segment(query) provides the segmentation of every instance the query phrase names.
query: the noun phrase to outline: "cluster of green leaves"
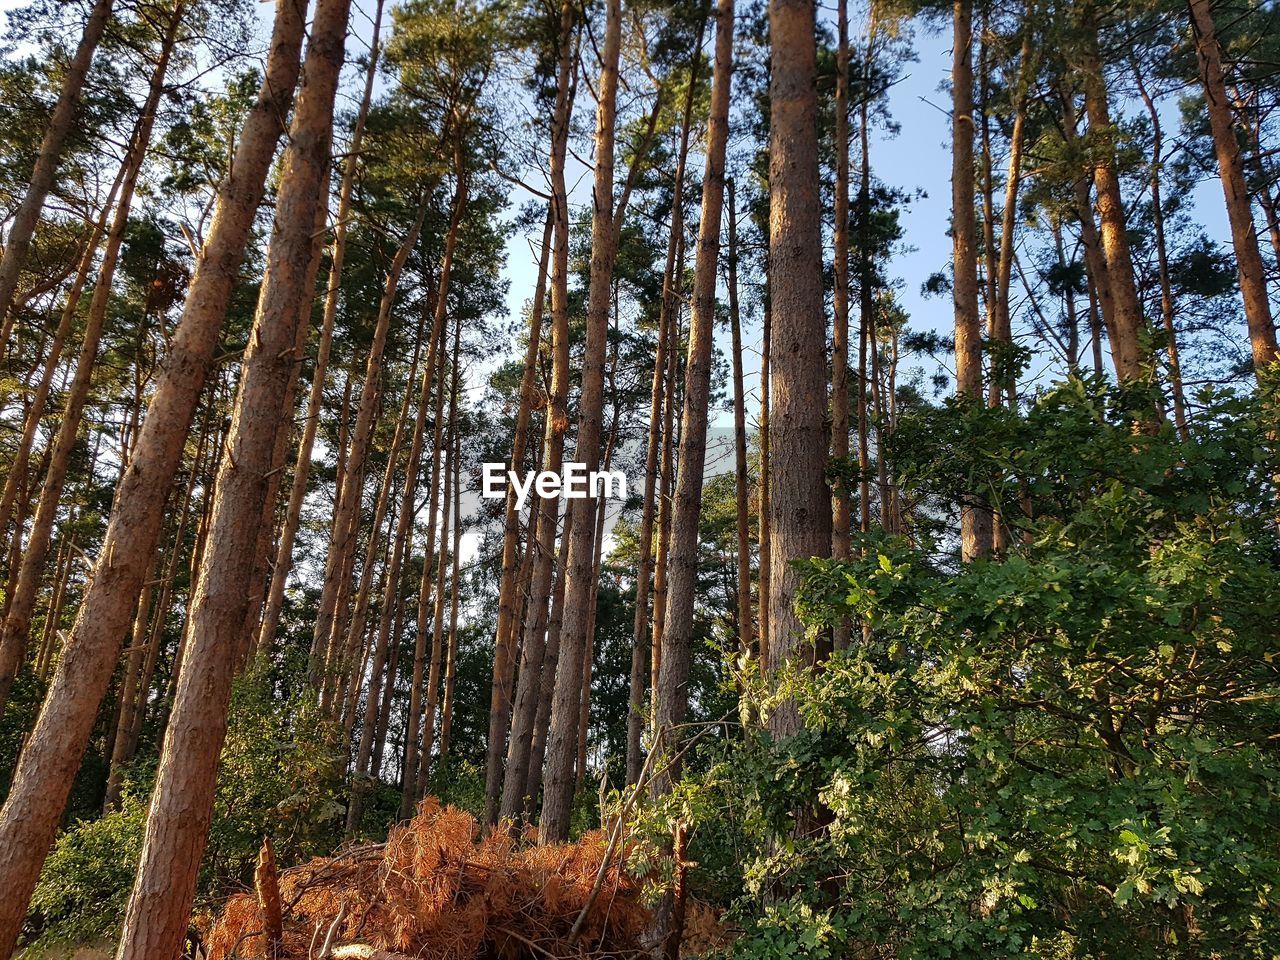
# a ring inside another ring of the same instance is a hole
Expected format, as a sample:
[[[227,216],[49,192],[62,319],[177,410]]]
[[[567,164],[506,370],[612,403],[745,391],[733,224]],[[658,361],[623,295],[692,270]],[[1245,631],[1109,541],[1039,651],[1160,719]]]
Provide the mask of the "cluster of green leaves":
[[[916,496],[942,498],[978,477],[1003,477],[1032,511],[1018,522],[1008,552],[956,568],[948,551],[919,538],[867,537],[853,561],[809,563],[803,614],[819,630],[843,619],[854,624],[854,643],[817,671],[790,675],[766,698],[795,697],[806,726],[799,735],[777,743],[759,733],[703,780],[702,789],[735,797],[757,851],[744,865],[742,956],[1045,957],[1274,957],[1280,949],[1280,754],[1280,655],[1274,611],[1280,608],[1280,549],[1275,530],[1275,451],[1263,404],[1247,398],[1211,398],[1187,443],[1165,428],[1146,435],[1132,428],[1130,400],[1099,385],[1074,380],[1051,391],[1024,416],[950,407],[903,429],[917,460],[898,464]],[[997,429],[972,435],[975,423]]]

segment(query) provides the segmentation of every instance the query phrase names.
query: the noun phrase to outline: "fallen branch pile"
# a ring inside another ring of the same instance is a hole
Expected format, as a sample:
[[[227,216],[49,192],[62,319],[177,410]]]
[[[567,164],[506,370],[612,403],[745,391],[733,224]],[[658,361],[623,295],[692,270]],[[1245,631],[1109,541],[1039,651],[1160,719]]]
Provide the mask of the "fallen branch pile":
[[[267,941],[271,918],[265,918],[257,896],[249,892],[233,897],[207,934],[209,960],[271,957],[275,960],[334,960],[357,957],[385,960],[531,960],[628,957],[639,953],[639,940],[652,919],[641,901],[641,886],[614,857],[604,868],[603,888],[592,898],[608,845],[607,837],[595,832],[570,845],[535,846],[496,830],[483,837],[472,816],[428,798],[410,823],[393,829],[386,844],[353,849],[336,858],[318,859],[283,872],[278,879],[284,925],[278,946]],[[586,907],[586,913],[576,935],[571,931]]]

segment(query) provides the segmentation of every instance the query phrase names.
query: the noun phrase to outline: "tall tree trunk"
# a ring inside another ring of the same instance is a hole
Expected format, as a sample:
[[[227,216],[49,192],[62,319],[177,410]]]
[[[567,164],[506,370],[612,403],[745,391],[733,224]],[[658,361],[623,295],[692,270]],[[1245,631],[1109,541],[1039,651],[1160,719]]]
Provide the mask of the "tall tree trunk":
[[[761,676],[766,678],[771,668],[770,643],[772,635],[770,591],[772,578],[772,558],[770,424],[771,358],[772,309],[766,268],[761,351],[759,437],[759,486],[758,490],[759,572],[758,620],[759,624],[758,657]]]
[[[565,163],[573,97],[573,59],[574,3],[562,0],[556,100],[552,118],[550,173],[554,227],[551,282],[552,347],[552,377],[544,429],[542,470],[559,473],[562,467],[569,384],[568,270],[569,226]],[[544,498],[530,509],[537,514],[534,561],[524,622],[519,674],[499,812],[500,818],[514,821],[523,816],[537,709],[547,652],[545,629],[548,601],[551,593],[558,517],[558,501]]]
[[[1149,175],[1152,209],[1152,224],[1157,255],[1158,277],[1161,295],[1161,317],[1167,339],[1170,389],[1176,429],[1184,442],[1189,436],[1174,314],[1174,305],[1164,224],[1164,216],[1160,172],[1164,162],[1162,127],[1158,109],[1143,80],[1140,67],[1134,62],[1134,75],[1140,96],[1147,110],[1152,130],[1152,156]]]
[[[462,166],[460,147],[455,143],[456,179],[450,225],[445,239],[440,276],[434,307],[433,325],[419,404],[418,421],[425,411],[430,379],[436,379],[432,445],[432,463],[429,481],[429,498],[430,502],[416,620],[414,671],[406,733],[400,816],[404,820],[412,816],[417,800],[418,739],[422,716],[422,683],[427,654],[431,562],[436,542],[444,421],[444,369],[448,297],[457,240],[468,197],[465,172]],[[420,450],[425,427],[415,420],[415,436]],[[419,458],[411,454],[410,462],[416,464]]]
[[[672,495],[674,484],[677,419],[675,413],[681,325],[681,310],[677,305],[666,316],[667,339],[666,366],[663,375],[663,417],[657,491],[656,541],[654,551],[653,603],[650,651],[650,680],[651,696],[655,698],[661,666],[661,655],[666,607],[669,548],[670,544]],[[682,228],[678,236],[674,272],[679,279],[684,275],[684,237]],[[652,718],[656,735],[656,709]]]
[[[50,545],[56,515],[77,440],[84,408],[89,398],[102,332],[105,326],[114,276],[128,223],[130,208],[151,138],[158,106],[185,7],[185,0],[178,0],[170,13],[150,80],[148,93],[129,152],[126,173],[122,181],[112,225],[106,239],[74,375],[67,392],[61,423],[54,439],[35,514],[0,637],[0,713],[4,709],[12,682],[24,662],[31,620]]]
[[[978,309],[977,246],[974,204],[973,141],[973,80],[971,58],[973,12],[971,0],[953,0],[952,129],[953,133],[952,178],[953,288],[957,393],[976,402],[983,396],[981,331]],[[961,556],[966,561],[989,553],[992,540],[992,515],[975,498],[962,504],[961,527]],[[878,350],[873,339],[872,350]],[[882,502],[882,512],[888,509]]]
[[[456,376],[451,383],[448,418],[448,433],[444,444],[445,457],[441,523],[439,535],[432,621],[432,652],[425,698],[422,742],[416,775],[415,801],[423,799],[429,780],[431,755],[436,733],[436,712],[440,702],[442,670],[447,640],[444,624],[446,571],[450,553],[446,537],[452,524],[456,527],[459,518],[453,513],[452,487],[454,474],[454,441],[458,427],[457,418],[458,386]],[[455,319],[453,362],[456,369],[461,327],[461,313]]]
[[[132,459],[119,484],[97,564],[35,728],[19,762],[12,789],[0,814],[0,886],[7,892],[0,904],[0,957],[12,952],[30,896],[57,826],[132,616],[163,519],[162,505],[168,493],[223,324],[229,296],[241,262],[275,148],[289,111],[299,67],[305,12],[295,0],[279,0],[261,91],[243,126],[231,170],[219,189],[215,216],[192,278],[181,318],[162,369]]]
[[[1279,359],[1275,326],[1267,294],[1265,268],[1261,258],[1229,100],[1227,96],[1220,50],[1209,0],[1188,0],[1197,53],[1232,237],[1255,371],[1260,383],[1264,383],[1270,367]]]
[[[440,754],[442,758],[448,755],[451,745],[458,648],[458,635],[461,535],[461,471],[460,467],[461,447],[461,433],[455,429],[453,452],[453,509],[452,566],[450,577],[448,642],[445,661],[444,685],[441,709]],[[457,388],[458,370],[458,360],[455,356],[454,367],[455,392]]]
[[[253,640],[242,632],[255,542],[284,399],[293,364],[301,313],[297,307],[311,260],[315,209],[325,193],[334,106],[347,29],[349,0],[319,0],[311,29],[304,76],[285,154],[267,263],[232,420],[192,615],[189,646],[165,738],[136,881],[128,904],[118,957],[122,960],[177,956],[181,951],[212,815],[214,791],[236,661]]]
[[[502,764],[511,717],[519,607],[520,521],[514,489],[509,489],[506,497],[498,617],[496,628],[486,763],[485,823],[497,824],[502,783]],[[542,239],[538,276],[531,308],[525,360],[512,448],[511,467],[518,472],[525,464],[531,413],[535,398],[535,378],[538,364],[546,288],[554,225],[554,211],[549,204]]]
[[[832,456],[840,477],[834,486],[832,557],[840,559],[849,557],[851,538],[851,510],[849,486],[846,480],[850,430],[849,401],[849,248],[848,235],[849,213],[849,46],[847,0],[838,0],[838,37],[835,106],[836,171],[833,240],[833,327],[831,373]],[[840,650],[848,644],[848,623],[843,620],[834,629],[833,645]],[[739,522],[739,554],[745,541],[741,516]],[[737,319],[733,319],[735,343],[735,360],[737,364]],[[732,235],[736,228],[731,215],[730,230]],[[739,558],[739,577],[741,582],[743,565]],[[730,251],[731,271],[736,252]],[[731,302],[737,295],[730,290]],[[749,578],[745,581],[749,593]]]
[[[1096,139],[1092,152],[1092,168],[1100,230],[1101,249],[1106,264],[1114,312],[1114,329],[1110,329],[1113,360],[1119,382],[1128,383],[1144,377],[1150,368],[1150,359],[1141,341],[1145,324],[1135,282],[1133,262],[1127,235],[1127,220],[1115,160],[1114,129],[1110,116],[1107,91],[1097,48],[1096,19],[1092,6],[1086,6],[1084,14],[1084,27],[1087,33],[1082,69],[1085,109],[1090,131]]]
[[[560,659],[563,620],[566,591],[567,548],[571,538],[574,520],[574,513],[566,508],[560,551],[556,561],[555,586],[551,601],[550,615],[546,622],[546,646],[533,717],[526,782],[523,790],[524,806],[522,814],[526,820],[532,821],[535,803],[542,788],[544,763],[550,726],[558,663]]]
[[[302,434],[299,442],[293,478],[257,644],[259,650],[267,650],[274,638],[282,614],[285,588],[292,568],[292,555],[310,476],[312,451],[323,404],[323,395],[340,292],[355,175],[359,168],[364,132],[376,77],[383,6],[383,0],[376,0],[372,40],[361,101],[353,129],[339,190],[323,315]]]
[[[667,403],[669,352],[675,350],[671,331],[676,327],[671,318],[679,312],[677,263],[683,235],[683,195],[698,58],[692,58],[690,82],[685,97],[673,184],[671,213],[658,324],[658,339],[652,382],[637,574],[628,721],[627,783],[634,783],[639,776],[642,763],[642,735],[644,723],[645,660],[650,659],[650,687],[656,680],[660,662],[644,656],[660,644],[662,611],[660,607],[665,589],[665,535],[659,533],[663,544],[659,551],[659,582],[654,584],[653,647],[648,648],[649,604],[650,583],[654,572],[653,538],[655,518],[665,487],[659,488],[659,445],[662,444],[662,466],[668,473],[670,468],[669,407]],[[659,430],[664,418],[669,428],[665,431]],[[703,28],[699,29],[699,51]]]
[[[693,642],[693,624],[699,555],[700,530],[721,229],[725,184],[725,164],[732,67],[734,15],[733,0],[719,0],[712,86],[688,348],[669,567],[669,586],[660,681],[657,689],[657,737],[654,749],[673,750],[688,709],[688,684]],[[679,772],[677,764],[663,764],[654,780],[654,791],[667,792]]]
[[[621,40],[621,0],[606,0],[606,23],[598,95],[592,248],[586,316],[586,344],[582,363],[578,429],[574,458],[584,465],[588,476],[600,466],[604,369],[613,268],[619,243],[613,206],[615,125]],[[544,843],[567,840],[574,788],[573,765],[576,753],[578,710],[592,571],[594,490],[587,497],[570,502],[575,521],[568,547],[564,620],[547,750],[544,798],[540,822],[540,841]]]
[[[744,663],[753,646],[749,501],[749,467],[747,457],[747,439],[741,327],[738,287],[737,211],[734,180],[730,178],[727,182],[728,200],[728,300],[731,329],[734,410],[735,459],[736,475],[735,493],[737,548],[737,609],[739,650]]]
[[[814,6],[805,0],[770,0],[769,17],[772,42],[770,172],[770,293],[774,314],[770,456],[772,581],[770,591],[770,654],[775,665],[813,659],[793,604],[800,582],[793,560],[829,556],[831,548],[831,496],[825,480],[829,444],[822,405],[813,401],[826,393],[825,330],[821,268],[821,212],[817,150],[816,83]],[[768,721],[774,736],[788,736],[800,730],[800,719],[793,700],[778,704]]]
[[[13,303],[20,273],[25,263],[30,244],[47,195],[53,184],[67,138],[71,133],[92,59],[111,17],[114,0],[95,0],[76,51],[66,70],[59,96],[46,128],[26,192],[14,215],[0,261],[0,321],[6,318]]]

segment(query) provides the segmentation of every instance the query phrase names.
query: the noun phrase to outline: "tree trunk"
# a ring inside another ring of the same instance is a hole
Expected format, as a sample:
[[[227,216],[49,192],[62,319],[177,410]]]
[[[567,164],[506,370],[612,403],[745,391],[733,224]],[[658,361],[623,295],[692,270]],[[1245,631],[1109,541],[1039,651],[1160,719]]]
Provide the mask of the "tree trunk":
[[[737,609],[740,658],[744,665],[753,645],[749,501],[749,467],[747,457],[747,439],[741,327],[738,288],[738,261],[737,212],[734,180],[727,180],[728,199],[728,300],[731,329],[734,410],[735,462],[737,477],[735,486],[737,549]]]
[[[667,416],[666,392],[669,351],[676,349],[671,337],[672,317],[679,309],[678,298],[677,253],[683,237],[683,192],[698,60],[696,56],[692,60],[690,81],[685,98],[678,152],[673,179],[672,206],[658,324],[658,340],[652,381],[649,425],[646,452],[645,483],[639,539],[639,558],[636,579],[636,606],[633,624],[633,638],[628,725],[627,776],[629,785],[638,779],[642,763],[642,735],[644,723],[645,664],[648,638],[650,581],[654,574],[653,541],[659,462],[659,444],[663,443],[663,465],[669,473],[669,431],[660,432],[659,423]],[[660,644],[661,618],[659,584],[654,584],[654,619],[655,645]],[[651,687],[657,676],[658,663],[650,662]],[[665,583],[665,564],[660,563],[659,568]],[[659,557],[665,557],[665,550],[659,550]]]
[[[109,22],[115,0],[95,0],[76,51],[66,70],[58,100],[50,116],[25,195],[15,212],[0,261],[0,320],[6,318],[12,305],[17,285],[44,202],[53,183],[66,141],[72,130],[87,75],[95,52]]]
[[[759,585],[758,614],[759,626],[758,657],[761,676],[766,678],[771,667],[770,642],[772,634],[770,593],[772,577],[772,557],[770,433],[771,348],[772,308],[769,291],[768,268],[766,270],[761,352],[759,436],[759,483],[758,494],[759,566],[758,577]]]
[[[776,666],[792,660],[812,661],[813,651],[806,648],[805,632],[793,606],[800,579],[792,564],[797,559],[831,555],[831,495],[825,480],[829,444],[822,405],[813,401],[826,393],[824,298],[821,271],[821,210],[817,150],[814,7],[804,0],[770,0],[769,17],[772,42],[770,170],[770,292],[774,314],[770,453],[771,521],[770,654]],[[768,720],[774,736],[792,735],[800,729],[800,719],[793,700],[781,702]]]
[[[447,640],[443,625],[445,604],[446,565],[450,559],[447,538],[451,523],[456,526],[457,518],[453,513],[452,496],[454,441],[458,427],[456,415],[458,387],[456,377],[451,384],[448,419],[448,434],[444,445],[445,456],[443,490],[443,509],[440,527],[432,619],[432,651],[425,700],[422,742],[416,775],[415,802],[424,796],[429,782],[431,755],[435,737],[436,712],[440,701],[441,674]],[[455,320],[453,359],[456,366],[461,324],[461,313]]]
[[[974,207],[973,141],[972,10],[972,0],[954,0],[953,7],[952,129],[953,133],[952,184],[953,287],[957,393],[976,402],[983,396],[982,373],[983,369],[980,321],[978,313],[977,247]],[[975,500],[962,504],[961,527],[961,557],[969,560],[988,554],[992,541],[991,513]],[[882,512],[888,509],[882,502]]]
[[[586,317],[586,345],[582,363],[579,405],[580,415],[574,455],[589,474],[599,468],[603,397],[603,379],[613,270],[618,244],[613,205],[614,167],[614,135],[621,40],[621,0],[606,0],[606,23],[598,95],[592,248]],[[578,710],[592,571],[595,498],[591,490],[587,497],[569,503],[575,520],[568,548],[564,619],[547,751],[544,798],[540,822],[540,843],[559,842],[567,840],[574,785],[572,768],[576,753]]]
[[[455,184],[450,225],[445,238],[439,283],[434,306],[433,322],[414,433],[418,454],[410,453],[410,462],[416,474],[425,428],[424,414],[432,377],[436,382],[432,446],[432,464],[429,485],[430,504],[416,621],[414,672],[406,734],[400,817],[406,819],[412,816],[417,800],[418,735],[422,718],[422,682],[427,653],[427,620],[429,607],[431,558],[435,549],[443,436],[445,339],[447,335],[445,325],[448,309],[448,296],[458,235],[468,196],[460,149],[455,143]]]
[[[1143,81],[1140,67],[1134,62],[1135,81],[1151,122],[1152,136],[1152,159],[1150,165],[1149,182],[1152,206],[1152,223],[1157,256],[1158,277],[1161,294],[1161,316],[1167,339],[1170,388],[1175,424],[1180,437],[1185,441],[1189,436],[1174,314],[1174,306],[1165,233],[1160,171],[1164,161],[1162,128],[1158,110]]]
[[[455,429],[453,452],[453,514],[452,567],[450,576],[448,644],[445,661],[444,685],[441,710],[440,753],[442,758],[448,755],[451,743],[458,646],[458,633],[461,533],[461,498],[460,494],[461,476],[460,462],[461,452],[461,434]],[[454,392],[458,391],[459,361],[455,354],[454,363]]]
[[[330,265],[320,333],[302,434],[300,439],[291,489],[258,638],[258,650],[268,650],[278,628],[283,606],[284,592],[292,565],[292,554],[299,526],[312,464],[311,458],[323,404],[323,394],[338,306],[350,213],[351,200],[376,73],[383,6],[383,0],[377,0],[373,22],[373,39],[365,75],[365,85],[348,149],[340,187],[330,254]]]
[[[1092,169],[1100,228],[1101,246],[1110,285],[1114,316],[1114,329],[1110,329],[1113,360],[1119,382],[1125,384],[1141,378],[1150,371],[1150,359],[1140,340],[1145,324],[1135,282],[1132,257],[1127,235],[1126,214],[1115,164],[1114,129],[1109,113],[1108,96],[1097,49],[1096,28],[1092,7],[1087,7],[1085,13],[1086,44],[1082,71],[1085,109],[1090,131],[1099,142],[1093,145]]]
[[[848,226],[849,222],[849,46],[847,0],[837,0],[838,34],[835,100],[835,133],[836,167],[833,238],[833,327],[831,373],[832,457],[841,476],[834,486],[832,557],[841,559],[849,557],[851,538],[851,510],[849,486],[845,479],[849,450],[849,262]],[[848,623],[842,620],[835,628],[833,643],[838,650],[848,643]],[[749,578],[742,580],[742,555],[745,541],[744,518],[739,510],[739,580],[746,583],[749,594]],[[738,322],[734,316],[735,380],[738,376]],[[730,270],[736,272],[735,251],[730,250]],[[739,466],[739,487],[746,482]],[[736,230],[731,213],[731,238]],[[736,292],[730,289],[731,304],[736,298]],[[741,603],[739,618],[743,620]]]
[[[188,290],[184,309],[159,378],[132,459],[117,488],[113,509],[94,572],[32,736],[19,762],[11,791],[0,814],[0,884],[7,892],[0,905],[0,957],[12,952],[29,899],[56,829],[100,705],[108,687],[127,625],[134,611],[163,519],[162,505],[172,481],[222,327],[231,288],[235,281],[275,148],[291,105],[298,69],[305,14],[293,0],[278,0],[269,55],[259,96],[245,120],[230,173],[219,188],[216,213]]]
[[[1279,358],[1275,326],[1267,294],[1265,269],[1260,253],[1230,105],[1226,90],[1220,47],[1217,39],[1209,0],[1188,0],[1197,53],[1232,237],[1255,370],[1260,383],[1264,383],[1268,370]]]
[[[542,469],[557,474],[562,468],[564,437],[568,424],[569,359],[568,284],[569,223],[565,163],[573,95],[573,57],[574,3],[562,0],[556,100],[552,118],[550,173],[554,227],[551,282],[552,348],[552,377],[544,429]],[[518,684],[513,711],[499,817],[513,821],[523,816],[532,755],[532,744],[548,644],[545,635],[548,602],[552,589],[558,509],[557,500],[543,499],[530,509],[537,514],[533,567],[524,621]]]
[[[136,880],[126,913],[118,958],[124,960],[177,956],[181,952],[212,815],[215,784],[236,661],[252,641],[242,630],[255,542],[284,398],[292,369],[303,288],[312,256],[315,208],[325,193],[335,95],[343,58],[350,0],[319,0],[311,29],[304,76],[283,162],[271,243],[228,439],[192,614],[189,645],[165,739]]]
[[[485,823],[497,824],[502,783],[502,760],[511,718],[519,605],[518,590],[520,523],[514,490],[509,489],[506,498],[498,618],[496,629],[486,763]],[[512,448],[511,467],[518,471],[524,467],[531,413],[535,397],[535,376],[537,371],[546,288],[554,225],[554,210],[549,204],[542,239],[538,276],[531,310],[525,360]]]
[[[733,0],[720,0],[717,9],[717,26],[698,246],[696,257],[676,487],[669,562],[670,574],[660,681],[657,687],[657,735],[654,749],[674,750],[688,707],[688,685],[693,639],[693,624],[699,555],[700,530],[721,229],[725,182],[725,161],[730,100],[734,15]],[[679,773],[678,764],[663,764],[652,783],[655,792],[667,792]]]

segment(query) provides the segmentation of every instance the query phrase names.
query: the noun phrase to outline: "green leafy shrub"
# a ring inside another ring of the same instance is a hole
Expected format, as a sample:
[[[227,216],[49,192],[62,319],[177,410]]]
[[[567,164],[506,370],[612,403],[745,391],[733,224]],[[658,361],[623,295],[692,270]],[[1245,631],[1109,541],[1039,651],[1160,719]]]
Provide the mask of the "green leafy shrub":
[[[1067,958],[1274,957],[1280,953],[1280,719],[1280,550],[1274,529],[1276,455],[1258,406],[1248,399],[1211,398],[1186,444],[1164,431],[1136,434],[1121,400],[1095,384],[1073,381],[1047,395],[1027,415],[951,408],[903,428],[898,467],[922,502],[949,506],[980,477],[1014,527],[1008,553],[957,568],[943,540],[867,537],[853,561],[808,563],[803,613],[818,630],[845,619],[868,628],[820,671],[788,674],[765,701],[794,696],[806,728],[782,743],[755,734],[702,784],[754,809],[740,821],[755,839],[755,855],[745,862],[739,955],[752,957]]]

